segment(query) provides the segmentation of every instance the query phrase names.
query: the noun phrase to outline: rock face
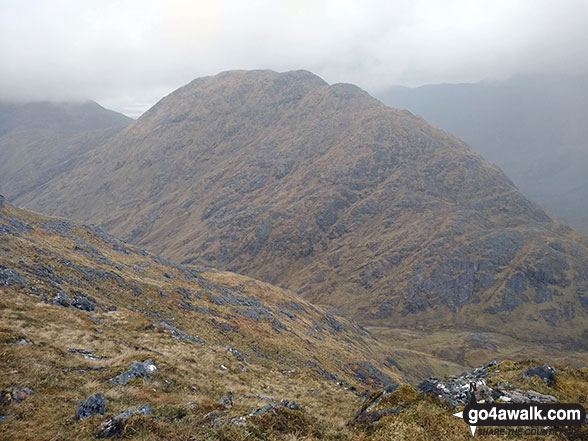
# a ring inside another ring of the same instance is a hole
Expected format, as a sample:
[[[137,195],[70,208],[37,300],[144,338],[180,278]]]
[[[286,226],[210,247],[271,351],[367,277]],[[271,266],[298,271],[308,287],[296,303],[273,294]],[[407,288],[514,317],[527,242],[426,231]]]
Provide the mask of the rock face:
[[[39,210],[97,222],[119,236],[180,261],[236,271],[290,289],[315,302],[332,305],[362,322],[377,325],[444,327],[450,322],[454,328],[493,331],[523,338],[586,346],[588,311],[588,238],[578,235],[526,199],[497,167],[478,156],[462,141],[434,127],[409,112],[388,108],[354,85],[328,84],[309,72],[235,71],[197,79],[161,100],[141,118],[57,178],[17,199],[18,203]],[[242,305],[238,313],[257,321],[266,314],[255,305]]]
[[[85,400],[79,401],[76,411],[75,417],[77,420],[87,418],[97,414],[104,415],[105,411],[106,405],[104,394],[100,393],[97,393],[90,396]]]

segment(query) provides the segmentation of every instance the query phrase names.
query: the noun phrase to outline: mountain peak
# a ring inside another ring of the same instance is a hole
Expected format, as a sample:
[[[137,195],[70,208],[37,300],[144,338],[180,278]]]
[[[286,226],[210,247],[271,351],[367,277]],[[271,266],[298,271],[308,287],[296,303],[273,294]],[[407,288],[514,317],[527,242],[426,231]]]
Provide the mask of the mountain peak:
[[[354,85],[328,84],[308,71],[277,72],[265,70],[227,72],[197,80],[173,92],[62,179],[54,179],[39,191],[17,201],[36,209],[97,222],[121,237],[176,260],[235,271],[293,290],[313,301],[337,307],[365,324],[417,327],[426,322],[429,329],[451,325],[458,329],[477,329],[517,336],[521,330],[537,339],[582,343],[587,319],[584,276],[580,269],[588,262],[588,248],[570,231],[522,195],[498,168],[473,152],[463,141],[407,113],[387,107]]]

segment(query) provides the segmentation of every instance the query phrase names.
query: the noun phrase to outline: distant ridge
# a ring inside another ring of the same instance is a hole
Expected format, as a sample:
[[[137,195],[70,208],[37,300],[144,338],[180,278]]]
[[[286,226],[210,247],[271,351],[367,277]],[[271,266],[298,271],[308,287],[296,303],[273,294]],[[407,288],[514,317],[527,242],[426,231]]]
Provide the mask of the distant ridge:
[[[407,109],[422,116],[430,122],[466,140],[473,149],[500,166],[522,191],[526,195],[564,219],[573,227],[588,234],[588,175],[585,171],[588,161],[588,74],[571,76],[555,75],[520,75],[505,81],[470,84],[432,84],[416,88],[392,87],[377,96],[388,105]]]
[[[24,192],[39,187],[62,170],[67,169],[78,160],[80,155],[102,144],[118,131],[130,124],[133,120],[122,114],[104,108],[94,101],[72,102],[42,102],[20,103],[0,101],[0,189],[9,199],[13,199]]]

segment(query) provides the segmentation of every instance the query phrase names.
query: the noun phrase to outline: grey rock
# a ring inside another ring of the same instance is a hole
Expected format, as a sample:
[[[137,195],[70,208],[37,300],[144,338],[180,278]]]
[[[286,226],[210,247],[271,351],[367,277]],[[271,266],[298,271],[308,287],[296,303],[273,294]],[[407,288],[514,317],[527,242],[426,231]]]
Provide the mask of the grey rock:
[[[11,386],[6,389],[7,398],[9,402],[14,403],[22,402],[30,396],[34,394],[34,391],[30,388],[18,386]]]
[[[497,364],[494,360],[483,366],[467,371],[458,376],[453,376],[441,379],[435,378],[431,378],[424,380],[418,385],[418,389],[424,393],[431,393],[441,398],[454,407],[459,405],[468,403],[470,399],[470,386],[474,385],[476,390],[480,389],[485,396],[488,392],[486,389],[487,385],[485,379],[488,372],[488,368]]]
[[[32,228],[27,222],[21,221],[11,216],[6,215],[2,212],[0,212],[0,218],[4,220],[10,224],[11,230],[15,230],[18,233],[24,233],[29,232]]]
[[[105,411],[105,404],[106,404],[104,395],[101,393],[97,393],[90,396],[85,400],[80,400],[78,403],[75,416],[76,420],[78,420],[92,416],[97,414],[104,415]]]
[[[123,423],[132,416],[132,411],[128,409],[114,416],[107,419],[103,422],[101,424],[96,432],[96,438],[104,438],[111,437],[121,432],[123,427]]]
[[[194,342],[195,343],[205,343],[201,338],[191,336],[183,331],[175,327],[164,322],[160,322],[159,325],[169,330],[174,338],[181,340]]]
[[[71,303],[71,307],[81,310],[87,311],[92,313],[98,305],[98,304],[94,298],[79,291],[78,291],[74,297]]]
[[[247,419],[252,416],[262,415],[266,413],[270,412],[279,407],[282,407],[291,410],[297,411],[301,409],[299,405],[294,401],[286,400],[282,400],[278,403],[269,403],[262,407],[256,409],[247,414],[237,417],[231,419],[230,424],[242,426],[247,426]]]
[[[359,412],[355,415],[354,420],[356,422],[370,423],[375,422],[379,420],[383,417],[388,415],[395,414],[399,413],[404,408],[401,406],[395,406],[391,408],[380,409],[368,412]]]
[[[17,285],[25,285],[28,283],[16,270],[0,265],[0,285],[8,286]]]
[[[211,422],[213,427],[214,428],[219,427],[222,423],[222,417],[227,414],[228,410],[219,411],[221,410],[214,410],[204,415],[205,420]]]
[[[71,306],[72,300],[67,294],[60,289],[59,289],[56,295],[51,299],[51,303],[55,304],[54,305],[67,307]]]
[[[224,406],[228,408],[232,408],[233,406],[233,392],[229,391],[226,396],[221,397],[217,402],[218,404],[222,404]]]
[[[521,403],[529,403],[536,402],[543,403],[556,402],[555,398],[550,395],[544,395],[531,390],[526,391],[517,389],[510,383],[500,383],[493,389],[488,386],[485,379],[488,372],[488,367],[495,365],[494,361],[482,366],[465,372],[458,376],[454,376],[441,379],[430,378],[420,383],[418,389],[425,393],[431,393],[441,398],[454,407],[468,403],[470,399],[470,392],[473,385],[476,401],[492,402],[499,400],[506,402]],[[551,382],[555,375],[555,370],[548,366],[538,366],[526,370],[523,376],[539,375],[544,377]]]
[[[80,349],[72,348],[67,348],[68,352],[81,355],[86,359],[96,360],[107,359],[107,357],[101,356],[94,354],[89,350]]]
[[[135,412],[135,414],[141,414],[148,415],[152,415],[152,410],[149,404],[144,404],[138,408]]]
[[[554,384],[557,371],[552,367],[545,365],[541,366],[534,366],[527,369],[520,374],[524,377],[539,376],[543,380],[546,385],[551,386]]]
[[[56,233],[60,234],[64,236],[69,234],[71,230],[75,229],[75,224],[68,220],[55,218],[57,219],[52,219],[45,222],[38,224],[47,232],[52,233]]]
[[[192,303],[185,301],[180,301],[179,304],[179,306],[185,309],[192,310],[190,311],[195,311],[196,309]]]
[[[8,342],[7,344],[11,344],[20,346],[31,345],[32,345],[32,342],[27,338],[21,338],[12,342]]]
[[[555,397],[548,395],[541,394],[531,390],[527,391],[518,390],[506,391],[502,390],[499,398],[503,401],[515,403],[548,403],[557,401]]]
[[[129,364],[130,369],[115,377],[110,379],[110,383],[114,385],[116,384],[123,385],[127,383],[127,382],[136,378],[141,378],[145,380],[148,376],[157,370],[157,368],[152,359],[147,359],[142,362],[134,361]]]
[[[354,376],[359,379],[366,384],[370,380],[374,381],[377,384],[384,387],[392,382],[391,378],[380,370],[367,361],[360,361],[354,371]]]
[[[243,355],[236,349],[228,345],[224,345],[228,352],[232,353],[237,359],[243,362],[245,362],[245,359]]]
[[[145,415],[152,415],[152,411],[149,404],[144,404],[134,411],[131,409],[127,409],[112,417],[108,418],[101,423],[96,433],[96,438],[105,438],[114,436],[121,432],[125,421],[132,417],[133,414],[138,415],[140,414]]]

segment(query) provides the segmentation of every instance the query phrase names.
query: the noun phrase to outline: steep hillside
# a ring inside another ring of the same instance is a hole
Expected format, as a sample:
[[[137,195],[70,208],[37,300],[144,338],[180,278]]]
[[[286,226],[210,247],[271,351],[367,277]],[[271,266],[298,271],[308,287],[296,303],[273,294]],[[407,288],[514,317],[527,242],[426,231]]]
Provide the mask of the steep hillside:
[[[459,393],[473,376],[496,394],[572,402],[588,391],[588,371],[556,365],[554,381],[545,385],[540,378],[520,375],[538,361],[491,363],[457,377],[440,380],[425,376],[442,376],[442,372],[461,372],[460,365],[436,362],[434,358],[414,350],[414,338],[401,350],[386,347],[355,323],[317,307],[282,289],[236,274],[174,264],[110,236],[98,228],[19,209],[0,199],[0,431],[3,440],[82,440],[102,438],[156,440],[329,440],[356,441],[402,439],[470,439],[468,427],[453,418],[454,406],[463,406],[463,395]],[[395,383],[407,375],[424,371],[428,374],[413,378],[413,386]],[[431,393],[440,383],[448,391],[441,396]],[[541,439],[566,439],[564,435]],[[583,427],[578,436],[587,434]]]
[[[524,194],[561,217],[573,227],[588,234],[588,175],[585,170],[588,160],[588,75],[569,77],[567,76],[518,76],[506,81],[493,83],[428,85],[416,88],[393,87],[377,96],[390,106],[407,109],[422,116],[428,121],[466,140],[473,149],[500,166]]]
[[[341,419],[337,412],[352,413],[367,392],[401,378],[399,368],[378,361],[375,356],[385,357],[384,351],[371,335],[353,322],[327,312],[285,291],[243,276],[177,265],[113,238],[95,227],[83,225],[22,210],[0,201],[0,390],[16,385],[36,391],[25,410],[12,407],[0,398],[1,432],[19,439],[48,439],[60,431],[83,438],[89,428],[72,427],[77,402],[94,393],[105,393],[109,412],[134,405],[149,404],[155,412],[170,418],[193,407],[210,411],[216,408],[215,401],[231,390],[235,404],[234,414],[245,413],[250,406],[260,406],[281,399],[295,400],[317,415]],[[127,370],[127,363],[152,359],[157,372],[145,382],[132,381],[125,387],[109,384],[109,380]]]
[[[61,171],[71,168],[83,153],[103,144],[118,131],[130,124],[133,120],[121,114],[104,108],[92,101],[85,102],[65,102],[61,103],[47,102],[21,103],[0,102],[0,191],[7,197],[12,198],[38,187]]]
[[[365,324],[383,326],[492,331],[527,340],[561,342],[576,348],[586,347],[588,323],[588,238],[576,233],[527,200],[498,168],[470,150],[465,143],[408,112],[389,108],[355,86],[344,84],[329,85],[309,72],[233,71],[192,81],[160,101],[141,118],[101,147],[90,152],[77,166],[17,200],[20,204],[40,210],[96,222],[125,239],[177,260],[235,271],[290,289],[312,301],[335,306]]]

